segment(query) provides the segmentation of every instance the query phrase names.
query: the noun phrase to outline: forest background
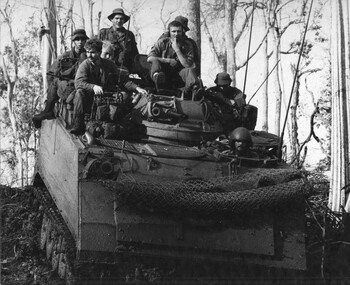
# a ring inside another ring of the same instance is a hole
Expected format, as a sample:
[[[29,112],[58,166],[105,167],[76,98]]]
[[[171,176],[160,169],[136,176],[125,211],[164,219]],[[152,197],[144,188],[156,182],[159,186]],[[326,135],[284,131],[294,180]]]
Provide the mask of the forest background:
[[[57,25],[57,49],[53,50],[54,57],[71,48],[70,34],[75,28],[85,28],[90,37],[96,35],[99,29],[112,25],[107,18],[114,8],[122,7],[127,14],[131,15],[130,30],[135,34],[140,53],[147,54],[154,43],[166,29],[169,22],[179,15],[188,16],[190,31],[188,35],[196,40],[201,49],[201,78],[206,87],[213,86],[215,77],[218,72],[227,71],[233,79],[233,85],[244,91],[250,104],[259,107],[256,130],[265,130],[278,135],[283,131],[286,110],[289,110],[284,137],[285,160],[297,167],[327,171],[330,165],[330,59],[331,21],[329,1],[323,0],[263,0],[259,1],[219,0],[135,0],[131,1],[101,0],[54,0],[33,1],[8,0],[0,2],[0,184],[12,186],[21,186],[29,184],[33,172],[40,130],[36,130],[31,122],[31,117],[41,109],[44,102],[40,43],[42,27],[47,28],[47,5],[54,3]],[[296,69],[305,31],[307,31],[298,72]],[[296,73],[296,81],[292,93],[293,77]],[[310,10],[310,23],[305,27]],[[289,99],[291,104],[288,109]]]

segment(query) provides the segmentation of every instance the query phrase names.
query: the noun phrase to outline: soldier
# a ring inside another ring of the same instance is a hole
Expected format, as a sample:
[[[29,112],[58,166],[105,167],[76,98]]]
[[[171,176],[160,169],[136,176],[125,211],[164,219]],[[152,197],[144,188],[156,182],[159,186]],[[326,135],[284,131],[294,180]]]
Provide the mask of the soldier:
[[[180,22],[183,27],[184,33],[184,38],[191,42],[193,47],[193,51],[194,57],[195,68],[197,76],[200,76],[200,58],[198,46],[194,40],[188,37],[187,38],[186,32],[190,30],[188,26],[188,18],[181,16],[177,16],[174,20]],[[169,31],[166,31],[161,35],[159,39],[170,37]]]
[[[214,93],[216,97],[224,103],[230,106],[234,106],[241,110],[246,104],[246,100],[245,102],[246,95],[242,93],[242,91],[235,87],[230,86],[232,79],[231,79],[229,74],[225,72],[221,72],[216,75],[216,78],[214,82],[216,86],[208,88],[206,92],[213,93]]]
[[[79,64],[86,59],[86,55],[84,46],[88,38],[84,29],[78,29],[73,32],[71,39],[73,44],[73,49],[64,53],[52,64],[48,73],[48,92],[44,110],[40,113],[34,116],[32,119],[35,128],[40,128],[42,120],[46,119],[50,120],[56,118],[53,111],[55,103],[61,98],[64,100],[68,97],[70,93],[74,91],[74,82],[75,74]]]
[[[177,21],[173,21],[168,24],[168,29],[170,37],[162,38],[157,41],[152,48],[148,56],[147,61],[151,63],[151,70],[150,74],[157,88],[164,86],[166,82],[171,83],[170,79],[176,80],[180,81],[181,86],[175,86],[177,87],[181,87],[185,84],[184,92],[185,96],[191,95],[193,87],[200,85],[199,79],[197,78],[194,66],[194,56],[192,43],[184,37],[184,30],[182,24]]]
[[[74,99],[74,124],[70,132],[73,134],[78,135],[84,134],[85,130],[84,114],[90,113],[92,104],[94,99],[94,95],[101,95],[105,92],[115,92],[119,86],[129,91],[136,91],[142,94],[146,95],[147,91],[141,88],[130,80],[129,81],[128,72],[117,67],[115,63],[109,59],[101,58],[102,47],[103,43],[97,39],[91,39],[87,41],[85,46],[87,58],[78,68],[75,79],[75,83],[76,93]]]
[[[248,129],[247,129],[243,127],[239,127],[234,130],[231,133],[229,137],[229,142],[232,152],[239,157],[254,158],[259,158],[259,155],[255,152],[251,150],[253,143],[252,137]]]
[[[134,34],[130,31],[125,29],[123,26],[130,18],[130,16],[127,16],[121,8],[116,8],[107,18],[114,24],[109,28],[104,28],[99,31],[98,38],[103,41],[107,41],[111,42],[114,47],[114,54],[112,59],[116,64],[118,66],[126,68],[129,72],[133,72],[133,63],[135,56],[139,54]]]

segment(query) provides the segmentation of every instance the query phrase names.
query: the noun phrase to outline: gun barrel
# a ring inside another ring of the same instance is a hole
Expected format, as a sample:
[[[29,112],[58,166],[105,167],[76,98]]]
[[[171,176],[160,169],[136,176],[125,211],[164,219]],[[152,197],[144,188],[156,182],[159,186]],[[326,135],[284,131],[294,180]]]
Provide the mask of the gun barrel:
[[[168,109],[167,111],[166,109],[166,114],[171,117],[179,118],[184,119],[188,119],[188,116],[187,115],[178,113],[170,109]]]

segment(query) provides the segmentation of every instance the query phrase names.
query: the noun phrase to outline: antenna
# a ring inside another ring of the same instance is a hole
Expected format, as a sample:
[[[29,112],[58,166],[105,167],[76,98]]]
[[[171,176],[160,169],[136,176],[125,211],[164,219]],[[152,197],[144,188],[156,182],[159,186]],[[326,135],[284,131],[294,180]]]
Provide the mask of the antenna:
[[[308,26],[312,8],[313,2],[313,0],[312,0],[310,6],[307,22],[305,28],[302,44],[301,46],[297,64],[294,77],[288,104],[286,111],[285,119],[284,122],[281,134],[281,138],[279,148],[280,153],[279,155],[279,159],[281,159],[282,153],[281,149],[282,149],[284,133],[288,116],[289,111],[293,94],[294,89],[297,76],[301,59],[302,52],[304,47],[305,40]]]
[[[269,76],[270,76],[273,71],[277,66],[280,60],[280,58],[272,69],[268,74],[264,80],[254,93],[250,99],[247,104],[249,105],[250,101],[251,101],[258,91],[263,85],[267,80]]]
[[[255,6],[255,1],[257,0],[254,0],[253,3],[253,8],[252,13],[251,24],[249,40],[248,49],[246,65],[245,73],[244,84],[243,90],[243,94],[245,94],[245,89],[247,76],[249,61],[250,50],[251,42],[252,31],[253,23],[254,14]]]

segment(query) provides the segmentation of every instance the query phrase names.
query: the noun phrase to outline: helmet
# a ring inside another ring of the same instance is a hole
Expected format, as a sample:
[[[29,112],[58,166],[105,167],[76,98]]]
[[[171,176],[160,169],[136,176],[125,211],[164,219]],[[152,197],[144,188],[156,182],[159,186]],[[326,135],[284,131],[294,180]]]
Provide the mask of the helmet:
[[[249,146],[252,146],[253,143],[251,134],[250,134],[249,130],[243,127],[238,127],[232,131],[229,137],[230,144],[232,147],[232,143],[235,141],[244,141],[248,142]]]

